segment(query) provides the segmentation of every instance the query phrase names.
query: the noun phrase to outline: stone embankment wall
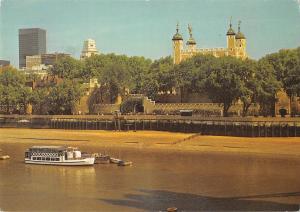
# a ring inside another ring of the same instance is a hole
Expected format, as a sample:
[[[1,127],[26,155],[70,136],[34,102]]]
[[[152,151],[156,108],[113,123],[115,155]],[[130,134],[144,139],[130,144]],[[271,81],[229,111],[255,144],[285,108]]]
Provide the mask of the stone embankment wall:
[[[0,116],[0,127],[40,128],[60,129],[85,130],[150,130],[175,132],[194,133],[205,135],[234,136],[251,137],[300,137],[300,118],[255,118],[247,117],[249,118],[232,117],[228,118],[218,117],[205,117],[197,116],[187,117],[172,115],[174,116],[158,115],[141,115],[121,116],[115,117],[111,115],[81,115],[65,116],[61,115],[49,116],[7,116]]]
[[[93,114],[114,114],[114,111],[116,111],[120,110],[120,104],[95,104],[93,109],[93,111],[94,109]]]

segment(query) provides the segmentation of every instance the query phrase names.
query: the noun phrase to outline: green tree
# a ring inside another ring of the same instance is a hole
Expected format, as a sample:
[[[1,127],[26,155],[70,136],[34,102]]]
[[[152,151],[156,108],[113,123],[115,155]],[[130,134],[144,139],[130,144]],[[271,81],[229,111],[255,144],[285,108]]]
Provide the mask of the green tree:
[[[264,59],[262,59],[258,61],[256,79],[259,85],[257,89],[257,100],[260,106],[260,111],[261,115],[267,116],[268,115],[274,115],[274,107],[276,100],[276,94],[280,89],[282,87],[282,83],[281,82],[277,80],[274,68],[270,63]]]
[[[25,78],[24,74],[9,66],[2,69],[0,73],[0,104],[6,106],[6,114],[10,113],[10,108],[15,108],[13,109],[18,110],[23,106],[26,110],[26,106],[29,101],[30,91],[30,89],[25,86]]]
[[[68,80],[64,80],[64,82],[63,83],[51,88],[50,89],[47,101],[49,105],[49,109],[51,114],[72,114],[73,108],[74,110],[75,105],[80,99],[80,98],[83,94],[80,84],[74,81]]]
[[[143,57],[138,57],[134,56],[129,58],[128,59],[126,63],[128,68],[129,81],[128,81],[127,85],[130,90],[130,94],[131,93],[137,94],[142,92],[142,87],[143,81],[145,77],[148,73],[150,66],[152,62],[150,59],[146,59]]]
[[[243,82],[239,76],[238,72],[240,65],[240,60],[232,57],[223,57],[216,60],[217,63],[212,66],[209,74],[206,80],[205,84],[205,88],[209,96],[214,102],[219,103],[223,105],[223,114],[225,117],[228,116],[228,111],[232,104],[238,100],[241,95],[241,91],[243,86]]]
[[[287,94],[290,98],[290,101],[292,101],[292,98],[300,94],[300,48],[296,48],[298,49],[288,49],[280,50],[279,52],[267,55],[261,59],[266,61],[273,66],[277,79],[277,80],[281,81],[283,89],[285,90]]]
[[[47,103],[49,92],[49,88],[45,87],[41,88],[37,88],[32,91],[32,94],[30,98],[30,102],[33,106],[33,113],[36,114],[46,114],[48,109],[48,101]]]
[[[240,65],[237,71],[243,83],[241,87],[241,94],[240,99],[243,104],[243,107],[242,116],[246,116],[249,108],[252,104],[257,102],[257,94],[260,87],[261,86],[260,81],[258,81],[256,77],[257,75],[257,65],[256,61],[247,59],[248,60],[241,61]]]
[[[59,78],[67,79],[71,79],[80,77],[80,73],[82,72],[83,66],[82,62],[79,60],[77,60],[69,56],[65,56],[58,59],[58,60],[49,71],[51,75],[61,77]]]
[[[103,71],[101,74],[100,78],[100,82],[102,86],[107,86],[110,98],[110,102],[113,104],[116,100],[119,94],[123,95],[125,91],[126,86],[126,82],[128,82],[128,72],[126,72],[125,66],[122,64],[107,64],[109,65],[105,66]]]

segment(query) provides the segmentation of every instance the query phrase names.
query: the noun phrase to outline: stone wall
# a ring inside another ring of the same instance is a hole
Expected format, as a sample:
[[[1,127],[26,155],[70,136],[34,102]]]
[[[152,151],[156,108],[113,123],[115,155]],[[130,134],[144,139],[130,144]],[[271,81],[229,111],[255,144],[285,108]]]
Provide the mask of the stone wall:
[[[211,103],[211,101],[206,94],[202,93],[186,93],[183,95],[183,99],[181,99],[181,95],[179,93],[177,94],[161,94],[157,96],[156,101],[156,102],[163,103],[182,103],[180,102],[187,103]]]
[[[150,113],[157,114],[167,114],[178,115],[180,110],[193,110],[193,114],[197,115],[208,116],[222,116],[223,114],[222,109],[223,111],[222,105],[215,103],[156,103],[153,108],[152,112]],[[241,104],[238,104],[231,106],[229,110],[229,115],[240,116],[242,115],[242,106]],[[259,110],[259,106],[255,105],[253,105],[249,108],[248,113],[250,115],[258,115]]]
[[[94,111],[91,112],[91,114],[114,114],[114,111],[119,111],[120,109],[120,104],[98,104],[94,105]]]

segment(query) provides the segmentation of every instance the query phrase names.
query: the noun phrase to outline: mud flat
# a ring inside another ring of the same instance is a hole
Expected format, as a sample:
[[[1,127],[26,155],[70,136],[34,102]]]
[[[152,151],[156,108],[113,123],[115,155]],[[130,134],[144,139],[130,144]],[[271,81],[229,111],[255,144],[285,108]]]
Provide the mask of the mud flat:
[[[195,134],[185,133],[160,132],[156,131],[128,131],[124,132],[85,130],[86,131],[74,130],[46,129],[28,129],[4,128],[0,130],[0,144],[11,143],[29,144],[36,145],[40,144],[76,146],[76,145],[101,148],[114,149],[132,149],[145,150],[164,151],[198,152],[213,152],[262,154],[266,154],[279,156],[300,157],[300,139],[293,137],[252,138],[221,136],[204,136]]]

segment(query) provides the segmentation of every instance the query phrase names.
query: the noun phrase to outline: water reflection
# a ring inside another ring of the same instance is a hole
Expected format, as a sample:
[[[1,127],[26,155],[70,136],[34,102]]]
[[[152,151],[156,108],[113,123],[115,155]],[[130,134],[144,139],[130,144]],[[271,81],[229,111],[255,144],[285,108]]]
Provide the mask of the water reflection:
[[[299,210],[299,204],[286,204],[273,202],[265,200],[255,200],[247,199],[251,197],[238,197],[224,198],[198,195],[194,194],[174,192],[170,191],[162,190],[140,190],[138,194],[133,193],[125,195],[123,199],[100,199],[104,202],[111,204],[120,206],[146,210],[153,211],[161,211],[165,210],[170,207],[177,207],[179,211],[193,211],[230,210],[246,211],[245,210],[253,211],[257,210],[270,211],[280,210],[295,211]],[[300,192],[292,192],[294,193],[276,194],[271,194],[260,196],[252,197],[257,198],[275,197],[283,195],[284,196],[295,195],[299,196]]]
[[[58,179],[57,183],[59,183],[62,181],[67,182],[71,180],[74,185],[77,184],[82,184],[88,181],[90,183],[94,183],[96,178],[96,174],[95,169],[94,167],[78,166],[74,167],[66,166],[58,166],[44,165],[40,165],[24,164],[25,166],[25,170],[24,170],[27,175],[27,177],[33,178],[40,177],[44,177],[51,176]]]

